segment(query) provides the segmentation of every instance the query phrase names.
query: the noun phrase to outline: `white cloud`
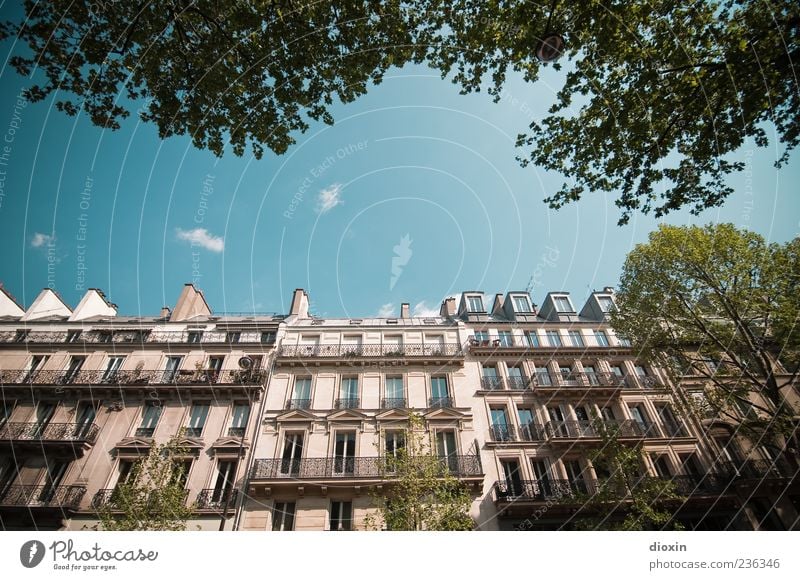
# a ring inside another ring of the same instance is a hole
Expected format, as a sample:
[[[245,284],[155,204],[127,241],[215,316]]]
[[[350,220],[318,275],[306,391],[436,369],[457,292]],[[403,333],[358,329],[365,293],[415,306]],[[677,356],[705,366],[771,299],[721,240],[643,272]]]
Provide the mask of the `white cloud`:
[[[435,317],[439,315],[439,308],[434,308],[428,307],[425,301],[421,301],[414,305],[412,311],[412,315],[416,317]]]
[[[317,201],[317,210],[320,214],[328,212],[336,206],[342,204],[341,196],[342,186],[341,184],[333,184],[326,188],[322,189],[319,193]]]
[[[395,316],[395,308],[392,302],[384,304],[380,308],[378,312],[377,317],[382,318],[390,318]]]
[[[31,243],[32,247],[38,248],[52,244],[55,240],[55,235],[49,235],[41,233],[36,232],[33,237]]]
[[[219,253],[224,250],[224,238],[212,235],[204,228],[197,228],[190,230],[183,230],[180,228],[176,228],[176,236],[178,240],[187,241],[191,243],[193,247],[199,246],[213,252]]]

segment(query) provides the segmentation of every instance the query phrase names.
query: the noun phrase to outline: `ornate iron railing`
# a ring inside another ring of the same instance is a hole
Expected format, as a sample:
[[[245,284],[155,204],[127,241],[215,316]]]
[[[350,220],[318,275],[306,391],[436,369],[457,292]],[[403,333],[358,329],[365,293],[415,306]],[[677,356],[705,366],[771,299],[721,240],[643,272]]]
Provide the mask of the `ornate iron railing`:
[[[517,440],[516,431],[512,425],[502,424],[490,426],[489,435],[492,442],[512,442]]]
[[[549,439],[553,440],[564,439],[598,438],[602,437],[604,431],[610,434],[615,434],[620,437],[660,437],[660,434],[652,434],[652,425],[645,426],[632,420],[618,421],[582,421],[551,421],[546,424],[545,429]]]
[[[311,405],[311,399],[298,399],[294,398],[287,401],[286,406],[287,409],[306,409],[304,410],[310,409]]]
[[[454,403],[452,397],[430,397],[429,400],[429,408],[454,408]]]
[[[227,506],[228,509],[233,509],[235,505],[238,494],[238,490],[229,488],[218,489],[214,488],[203,489],[198,493],[195,504],[196,509],[215,510],[222,510]]]
[[[0,497],[0,506],[7,507],[26,507],[31,508],[38,507],[77,508],[86,491],[86,487],[77,485],[63,486],[55,486],[41,485],[37,486],[19,485],[10,485]]]
[[[360,404],[359,398],[337,398],[334,403],[334,409],[355,409],[359,408]]]
[[[519,440],[524,442],[541,441],[546,440],[546,433],[544,428],[533,423],[528,423],[528,424],[520,426],[519,433]]]
[[[246,428],[244,427],[229,427],[226,434],[230,437],[245,437]]]
[[[403,409],[407,408],[407,402],[405,398],[383,398],[381,402],[381,409]]]
[[[567,502],[574,499],[576,495],[587,493],[585,482],[581,480],[572,481],[560,479],[548,479],[543,481],[529,480],[505,480],[496,482],[494,487],[497,500],[502,501],[543,501],[554,500]]]
[[[55,343],[78,344],[164,343],[203,344],[222,344],[226,343],[249,344],[263,344],[272,345],[275,341],[275,331],[236,331],[239,336],[234,336],[228,331],[181,331],[158,329],[116,329],[114,330],[88,330],[77,333],[73,330],[53,331],[30,331],[21,337],[14,331],[0,333],[0,343],[31,343],[50,344]]]
[[[120,370],[114,371],[98,370],[60,371],[44,370],[40,371],[8,370],[0,370],[0,385],[26,384],[47,385],[186,385],[242,384],[255,385],[264,383],[267,373],[263,370],[225,370],[221,371],[205,370],[142,370]]]
[[[460,344],[451,343],[439,344],[412,344],[398,345],[283,345],[279,347],[278,356],[288,358],[320,358],[399,357],[445,357],[463,356],[463,350]]]
[[[510,376],[506,378],[506,383],[509,389],[515,391],[521,391],[525,390],[529,388],[531,383],[530,379],[520,376]]]
[[[96,440],[100,428],[95,423],[52,423],[42,424],[34,422],[19,423],[11,422],[0,426],[0,439],[16,441],[68,442],[82,442],[93,444]]]
[[[118,498],[114,498],[117,488],[107,488],[98,490],[94,495],[90,503],[91,508],[98,509],[105,507],[111,507],[113,510],[115,506],[109,506]],[[190,492],[187,488],[184,492],[184,504]]]
[[[491,391],[502,390],[504,389],[504,385],[502,377],[498,376],[481,376],[481,389]]]
[[[251,480],[275,480],[325,478],[373,478],[392,477],[387,471],[386,459],[379,457],[327,457],[325,458],[279,459],[257,459],[254,463],[250,476]],[[457,477],[466,477],[483,475],[478,455],[455,455],[437,458],[442,469]]]

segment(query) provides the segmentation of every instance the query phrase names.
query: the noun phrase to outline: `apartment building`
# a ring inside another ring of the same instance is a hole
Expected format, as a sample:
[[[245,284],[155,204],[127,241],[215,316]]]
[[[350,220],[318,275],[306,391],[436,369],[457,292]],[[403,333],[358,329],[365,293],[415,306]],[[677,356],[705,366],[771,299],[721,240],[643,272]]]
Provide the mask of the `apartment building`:
[[[481,520],[484,479],[473,409],[474,384],[467,378],[462,325],[451,317],[410,317],[408,304],[403,304],[398,318],[323,319],[309,315],[307,294],[296,289],[275,359],[274,371],[268,386],[262,430],[255,446],[240,529],[248,530],[344,530],[365,529],[365,518],[374,508],[370,491],[392,484],[381,469],[381,456],[402,447],[410,413],[421,415],[431,444],[448,470],[468,486],[474,498],[472,517]]]
[[[410,413],[422,417],[425,435],[443,468],[465,484],[473,499],[470,512],[478,530],[571,530],[592,513],[582,508],[605,475],[591,458],[610,429],[622,443],[642,449],[641,477],[673,481],[680,498],[669,505],[686,529],[797,529],[800,500],[796,472],[762,448],[739,436],[736,421],[750,411],[736,408],[727,417],[705,415],[692,405],[709,387],[706,375],[688,371],[678,377],[639,360],[628,342],[614,334],[607,316],[615,302],[612,288],[593,292],[579,310],[568,293],[550,292],[538,308],[526,292],[511,292],[488,299],[480,290],[443,300],[438,316],[415,317],[404,303],[397,318],[320,318],[309,312],[309,297],[303,289],[295,290],[286,315],[214,314],[199,289],[185,285],[174,307],[152,317],[124,317],[99,290],[89,290],[74,310],[46,288],[26,310],[0,287],[0,528],[83,529],[97,524],[97,512],[149,446],[183,432],[186,500],[194,512],[187,529],[285,530],[365,530],[375,496],[393,484],[382,468],[384,458],[402,447]],[[615,517],[621,516],[630,497],[621,492]]]
[[[221,525],[232,527],[237,485],[243,476],[263,398],[263,392],[281,321],[279,316],[214,315],[199,290],[186,284],[172,310],[164,308],[158,317],[122,317],[100,290],[90,289],[73,310],[52,290],[45,288],[26,310],[5,291],[0,291],[0,487],[0,529],[86,529],[97,524],[97,509],[109,500],[116,485],[127,477],[134,461],[149,451],[152,442],[161,443],[180,432],[187,504],[194,509],[187,529],[219,529]]]

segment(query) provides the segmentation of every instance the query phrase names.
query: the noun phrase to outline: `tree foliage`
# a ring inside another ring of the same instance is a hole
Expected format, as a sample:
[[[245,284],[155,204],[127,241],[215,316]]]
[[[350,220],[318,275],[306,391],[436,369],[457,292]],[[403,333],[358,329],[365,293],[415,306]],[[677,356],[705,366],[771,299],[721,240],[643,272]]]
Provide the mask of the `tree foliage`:
[[[621,443],[617,433],[612,429],[605,428],[602,422],[596,421],[597,429],[602,438],[602,444],[590,457],[597,476],[597,488],[594,494],[588,497],[581,508],[581,513],[587,516],[577,520],[576,528],[587,530],[610,530],[627,531],[640,530],[683,529],[680,524],[673,521],[675,509],[680,505],[681,498],[677,493],[673,481],[651,477],[643,477],[644,458],[641,446]]]
[[[116,486],[109,500],[98,511],[102,530],[111,531],[178,531],[185,530],[187,521],[193,512],[186,504],[185,468],[180,458],[186,457],[186,450],[179,445],[179,441],[176,437],[161,445],[153,443],[148,454],[135,462],[125,481]]]
[[[474,529],[474,523],[469,514],[472,499],[466,486],[453,476],[447,467],[447,458],[440,457],[433,452],[429,443],[423,420],[417,414],[411,414],[408,428],[405,432],[404,445],[393,454],[384,455],[382,466],[382,474],[386,481],[382,489],[372,491],[376,514],[367,518],[367,527],[397,531],[426,530],[431,531],[464,531]]]
[[[391,67],[422,61],[450,76],[466,93],[486,88],[499,101],[511,71],[533,84],[545,66],[535,56],[543,36],[558,32],[567,42],[563,61],[567,72],[545,119],[536,119],[518,139],[520,161],[563,174],[565,183],[545,201],[556,209],[590,192],[615,192],[623,224],[636,211],[664,213],[689,205],[695,212],[722,203],[732,190],[725,177],[747,166],[741,152],[743,145],[767,146],[770,122],[784,150],[778,164],[784,164],[800,138],[800,94],[795,63],[800,62],[800,5],[794,0],[702,0],[686,3],[663,0],[561,2],[531,2],[524,0],[391,0],[381,3],[352,0],[325,2],[176,0],[131,3],[90,0],[25,1],[26,16],[0,26],[0,38],[18,37],[28,50],[14,55],[9,62],[21,75],[35,73],[36,84],[26,92],[35,101],[57,93],[56,107],[72,116],[84,109],[95,124],[115,129],[141,100],[140,118],[157,124],[160,135],[190,134],[195,144],[221,155],[228,140],[239,156],[250,146],[257,157],[265,147],[282,154],[313,119],[333,123],[330,108],[335,98],[347,104],[366,92]]]
[[[764,445],[779,453],[785,452],[794,463],[800,455],[795,411],[784,397],[786,391],[797,379],[800,361],[800,237],[785,244],[768,244],[756,233],[739,230],[729,224],[700,227],[662,226],[650,235],[648,243],[637,246],[626,258],[617,299],[618,308],[612,315],[612,324],[617,332],[630,338],[642,357],[657,360],[681,375],[692,374],[710,384],[708,400],[714,411],[732,422],[757,445]]]

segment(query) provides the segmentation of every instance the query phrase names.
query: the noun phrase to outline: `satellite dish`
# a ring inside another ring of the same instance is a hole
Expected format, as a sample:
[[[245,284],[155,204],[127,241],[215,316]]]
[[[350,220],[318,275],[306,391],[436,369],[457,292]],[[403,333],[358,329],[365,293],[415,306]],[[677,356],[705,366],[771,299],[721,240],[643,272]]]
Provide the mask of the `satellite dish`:
[[[244,356],[239,359],[238,364],[240,368],[244,370],[248,370],[252,368],[253,364],[253,359],[247,356]]]
[[[562,55],[564,50],[565,44],[563,37],[557,34],[550,34],[543,38],[538,47],[536,53],[538,60],[542,62],[553,62],[558,60]]]

